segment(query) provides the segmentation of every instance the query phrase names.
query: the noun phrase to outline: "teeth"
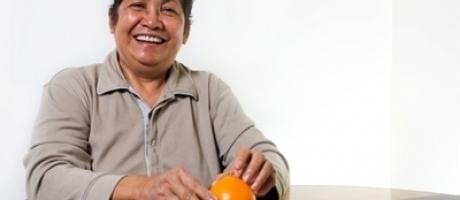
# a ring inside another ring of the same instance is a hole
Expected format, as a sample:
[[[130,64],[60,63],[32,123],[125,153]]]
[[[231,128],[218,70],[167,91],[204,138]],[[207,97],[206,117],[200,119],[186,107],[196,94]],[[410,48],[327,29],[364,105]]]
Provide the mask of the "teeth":
[[[156,36],[140,35],[135,38],[138,40],[148,42],[158,43],[162,43],[164,40],[161,38]]]

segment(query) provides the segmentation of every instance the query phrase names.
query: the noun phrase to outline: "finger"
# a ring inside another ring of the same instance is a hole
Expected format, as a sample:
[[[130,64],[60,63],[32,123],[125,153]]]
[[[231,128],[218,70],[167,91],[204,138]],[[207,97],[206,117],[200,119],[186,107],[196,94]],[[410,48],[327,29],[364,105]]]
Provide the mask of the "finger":
[[[251,186],[251,187],[255,193],[259,193],[258,192],[261,188],[274,173],[274,170],[272,165],[269,161],[265,161],[262,168],[259,173],[255,180]]]
[[[147,181],[141,189],[140,193],[138,195],[137,199],[168,199],[166,198],[174,199],[175,195],[171,192],[171,183],[165,179],[166,175],[167,174],[163,174],[156,176],[146,178],[148,179]]]
[[[245,148],[241,148],[238,153],[235,159],[231,169],[230,171],[234,174],[233,175],[241,178],[242,175],[247,164],[251,158],[251,153],[249,149]]]
[[[192,176],[187,172],[184,170],[180,170],[179,176],[180,180],[182,183],[184,185],[190,190],[195,198],[202,199],[210,200],[214,198],[213,197],[209,191],[203,186],[199,182],[199,181]]]
[[[157,193],[156,195],[151,193],[150,193],[146,199],[164,199],[179,200],[177,196],[173,193],[169,182],[165,184],[160,184],[162,185],[158,186]],[[149,190],[152,191],[154,190]]]
[[[261,153],[255,150],[251,150],[252,154],[251,159],[248,166],[247,167],[244,171],[243,180],[250,185],[252,185],[254,181],[254,179],[258,176],[259,172],[263,165],[265,161],[266,160],[264,155]]]
[[[256,194],[257,197],[262,197],[266,195],[275,185],[276,179],[275,180],[275,176],[273,173],[261,188]]]
[[[194,194],[193,193],[193,192],[183,185],[176,185],[172,187],[172,191],[177,198],[181,200],[187,200],[191,199]]]
[[[189,200],[200,200],[194,193],[190,198]]]
[[[181,171],[184,170],[180,168],[176,168],[172,175],[167,179],[169,183],[171,190],[174,194],[176,196],[180,199],[182,200],[186,200],[190,199],[193,194],[193,193],[187,186],[182,183],[181,178]]]
[[[168,200],[172,199],[170,200],[180,200],[179,197],[176,196],[176,194],[174,194],[172,190],[169,190],[164,193],[165,195],[161,198],[163,199]],[[156,198],[152,198],[150,199],[154,199]]]

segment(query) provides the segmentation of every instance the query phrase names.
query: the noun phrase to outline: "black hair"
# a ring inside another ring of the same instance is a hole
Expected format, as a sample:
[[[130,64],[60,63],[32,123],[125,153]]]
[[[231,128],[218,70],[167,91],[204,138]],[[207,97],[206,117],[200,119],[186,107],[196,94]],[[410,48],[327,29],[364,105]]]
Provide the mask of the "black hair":
[[[180,0],[181,5],[185,16],[185,32],[189,33],[187,32],[189,31],[191,24],[191,13],[193,4],[193,0]],[[110,6],[109,10],[109,14],[111,25],[115,25],[117,23],[118,19],[118,9],[120,5],[122,2],[122,0],[114,0],[112,5]]]

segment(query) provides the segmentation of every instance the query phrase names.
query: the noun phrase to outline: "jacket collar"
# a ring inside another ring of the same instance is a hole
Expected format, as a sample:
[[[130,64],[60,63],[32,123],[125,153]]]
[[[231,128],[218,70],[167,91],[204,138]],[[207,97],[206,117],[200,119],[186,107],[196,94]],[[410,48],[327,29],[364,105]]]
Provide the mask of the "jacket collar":
[[[125,90],[129,90],[130,86],[129,84],[123,75],[121,68],[118,61],[117,51],[113,50],[107,57],[105,61],[100,68],[99,76],[99,80],[97,84],[97,95],[103,95],[115,91]],[[196,100],[198,100],[198,94],[195,83],[191,77],[191,71],[186,67],[182,64],[178,62],[174,62],[172,67],[170,68],[169,75],[167,79],[165,87],[161,93],[166,97],[173,97],[179,95],[184,95],[193,97]]]

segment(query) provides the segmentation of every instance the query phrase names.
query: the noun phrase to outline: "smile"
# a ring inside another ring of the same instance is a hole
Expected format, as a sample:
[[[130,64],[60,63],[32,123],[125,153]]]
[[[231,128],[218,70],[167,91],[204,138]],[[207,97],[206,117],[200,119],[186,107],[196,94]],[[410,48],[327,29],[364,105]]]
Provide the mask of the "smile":
[[[157,44],[162,44],[167,40],[159,36],[153,35],[139,34],[141,35],[137,35],[134,37],[137,41],[144,42],[152,43]]]

